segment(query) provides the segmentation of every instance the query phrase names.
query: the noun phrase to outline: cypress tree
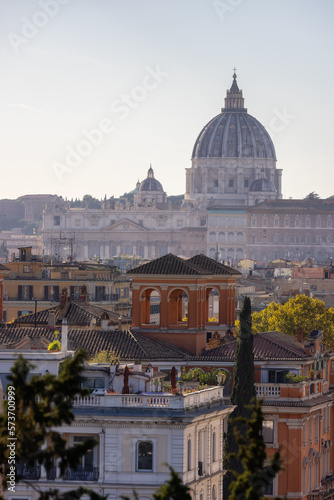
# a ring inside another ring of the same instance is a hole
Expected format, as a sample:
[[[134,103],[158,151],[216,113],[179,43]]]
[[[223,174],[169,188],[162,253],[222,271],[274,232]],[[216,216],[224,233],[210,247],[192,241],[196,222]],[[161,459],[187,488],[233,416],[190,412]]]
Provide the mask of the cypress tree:
[[[265,493],[266,487],[270,485],[275,477],[282,468],[282,460],[278,450],[267,464],[266,446],[262,434],[262,426],[264,419],[261,406],[261,402],[257,402],[250,408],[252,411],[252,416],[250,420],[239,417],[239,421],[245,423],[247,427],[246,437],[236,432],[236,439],[238,446],[238,452],[237,457],[242,463],[244,471],[231,482],[229,500],[241,500],[245,498],[249,500],[265,500]]]
[[[248,406],[256,397],[254,370],[253,341],[251,313],[251,303],[249,297],[245,296],[242,309],[240,313],[240,325],[235,356],[234,377],[233,386],[230,401],[231,404],[236,406],[232,413],[228,416],[227,431],[225,438],[224,461],[224,468],[227,472],[224,477],[223,489],[224,491],[224,498],[227,499],[230,493],[229,487],[234,478],[235,474],[242,474],[243,470],[243,466],[237,455],[238,451],[238,445],[236,440],[235,431],[244,436],[246,435],[246,426],[245,421],[236,420],[237,416],[246,419],[250,419],[252,414],[251,410]]]

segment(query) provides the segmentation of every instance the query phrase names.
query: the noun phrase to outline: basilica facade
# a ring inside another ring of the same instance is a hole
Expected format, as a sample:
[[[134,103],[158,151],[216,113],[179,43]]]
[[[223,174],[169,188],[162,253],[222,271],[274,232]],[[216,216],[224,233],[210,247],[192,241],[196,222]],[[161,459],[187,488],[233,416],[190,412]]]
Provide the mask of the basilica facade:
[[[304,217],[308,210],[307,200],[282,200],[282,170],[277,168],[275,148],[269,134],[261,123],[246,111],[242,90],[238,86],[235,72],[231,87],[226,93],[225,104],[220,113],[208,122],[200,132],[193,147],[191,167],[186,168],[186,192],[182,199],[170,201],[150,165],[145,179],[136,185],[133,203],[128,202],[104,203],[100,209],[71,208],[70,203],[59,197],[45,209],[43,219],[43,236],[44,252],[64,258],[70,253],[78,260],[94,258],[108,259],[120,255],[135,255],[151,259],[171,253],[188,258],[201,253],[235,265],[246,256],[265,263],[277,257],[302,259],[310,257],[323,262],[334,254],[334,204],[329,200],[320,200],[308,208],[313,212],[310,221]],[[290,229],[298,226],[298,234]]]

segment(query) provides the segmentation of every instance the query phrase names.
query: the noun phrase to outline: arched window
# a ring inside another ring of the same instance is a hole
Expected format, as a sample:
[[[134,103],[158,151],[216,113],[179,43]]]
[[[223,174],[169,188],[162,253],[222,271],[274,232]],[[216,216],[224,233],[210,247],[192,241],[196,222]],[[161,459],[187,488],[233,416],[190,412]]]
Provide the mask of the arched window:
[[[215,248],[210,248],[209,252],[209,256],[210,258],[214,258],[215,256]]]
[[[234,242],[234,234],[233,232],[229,232],[228,235],[228,242]]]
[[[243,249],[239,249],[241,248],[237,249],[237,259],[240,260],[244,258],[244,253]]]
[[[212,489],[212,500],[217,500],[217,492],[215,484]]]
[[[244,234],[242,232],[238,232],[237,235],[237,241],[238,243],[242,243],[244,240]]]
[[[212,231],[211,233],[210,231],[209,237],[209,241],[211,242],[215,242],[216,240],[216,233]]]
[[[225,233],[223,232],[219,232],[218,238],[219,242],[225,242]]]
[[[137,471],[153,471],[153,443],[150,441],[139,441],[137,444],[137,465],[136,467]]]
[[[190,471],[191,471],[192,467],[192,453],[191,438],[188,438],[187,445],[187,470]]]

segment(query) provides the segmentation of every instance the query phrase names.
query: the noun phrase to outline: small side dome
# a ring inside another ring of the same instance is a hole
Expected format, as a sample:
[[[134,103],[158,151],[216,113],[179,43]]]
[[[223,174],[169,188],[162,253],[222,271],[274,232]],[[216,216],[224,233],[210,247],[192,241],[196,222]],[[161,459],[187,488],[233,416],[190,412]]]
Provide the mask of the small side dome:
[[[153,192],[151,191],[158,192],[163,192],[163,188],[161,183],[156,179],[154,177],[154,172],[151,166],[150,167],[148,171],[147,178],[143,181],[141,183],[138,190],[140,192]]]
[[[273,183],[269,180],[265,178],[260,178],[253,181],[249,189],[249,192],[275,192],[277,191]]]

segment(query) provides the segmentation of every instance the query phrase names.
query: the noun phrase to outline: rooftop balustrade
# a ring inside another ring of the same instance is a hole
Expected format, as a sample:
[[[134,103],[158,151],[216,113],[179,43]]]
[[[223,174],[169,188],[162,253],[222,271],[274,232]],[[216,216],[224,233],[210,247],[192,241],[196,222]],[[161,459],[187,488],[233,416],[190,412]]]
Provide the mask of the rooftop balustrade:
[[[323,394],[327,394],[329,390],[329,386],[328,381],[327,381],[321,379],[309,380],[297,383],[255,383],[257,397],[267,399],[285,399],[289,400],[300,399],[304,400],[313,398]]]
[[[74,407],[103,407],[126,408],[132,407],[135,408],[162,408],[186,410],[213,403],[218,402],[223,400],[223,387],[218,386],[184,394],[175,395],[162,393],[149,393],[122,395],[118,394],[91,395],[84,397],[77,396],[74,401]]]

